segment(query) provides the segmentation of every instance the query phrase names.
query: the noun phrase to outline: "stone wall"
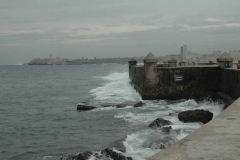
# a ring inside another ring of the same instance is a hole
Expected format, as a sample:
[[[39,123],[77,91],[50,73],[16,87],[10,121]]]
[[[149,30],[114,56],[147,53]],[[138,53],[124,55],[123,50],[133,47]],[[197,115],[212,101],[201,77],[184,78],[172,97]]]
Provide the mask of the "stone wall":
[[[129,68],[129,76],[132,83],[134,87],[142,96],[143,100],[162,99],[170,99],[191,98],[206,97],[214,94],[218,92],[222,92],[228,95],[234,99],[240,98],[240,70],[235,69],[231,68],[226,69],[218,67],[217,65],[202,66],[182,67],[157,67],[156,63],[148,62],[144,66],[130,65]]]
[[[208,66],[210,67],[186,67],[172,68],[168,67],[164,68],[157,68],[157,70],[159,81],[158,85],[156,86],[157,90],[158,91],[154,94],[149,94],[145,91],[142,95],[143,99],[173,99],[197,97],[211,95],[211,94],[219,91],[220,82],[220,78],[221,72],[219,67],[214,67]]]
[[[143,66],[131,66],[129,69],[130,74],[129,76],[132,83],[137,91],[141,94],[143,93],[145,87],[144,82],[145,79],[144,76],[145,78],[144,73],[145,73],[144,70]]]
[[[221,69],[222,74],[221,75],[221,81],[220,90],[225,93],[232,97],[234,99],[238,99],[236,98],[240,97],[240,70],[234,69]]]

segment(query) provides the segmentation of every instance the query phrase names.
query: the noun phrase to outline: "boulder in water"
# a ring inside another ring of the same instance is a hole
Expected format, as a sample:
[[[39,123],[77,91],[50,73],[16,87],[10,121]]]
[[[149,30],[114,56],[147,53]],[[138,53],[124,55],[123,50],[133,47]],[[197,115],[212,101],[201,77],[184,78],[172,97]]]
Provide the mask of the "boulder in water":
[[[91,156],[93,153],[90,151],[86,151],[82,153],[81,153],[77,156],[77,160],[88,160]]]
[[[118,140],[109,145],[109,148],[114,148],[119,151],[124,152],[126,152],[126,148],[123,143],[124,139],[120,140]]]
[[[126,101],[122,103],[108,103],[94,102],[90,102],[86,101],[86,102],[79,103],[77,107],[77,110],[80,111],[85,111],[94,109],[98,107],[112,107],[123,108],[127,106],[140,107],[145,106],[146,104],[140,101]]]
[[[170,126],[166,127],[162,127],[161,129],[164,133],[169,134],[170,134],[171,130],[172,132],[172,127]]]
[[[114,107],[118,105],[115,103],[103,103],[101,104],[100,105],[100,106],[105,107]]]
[[[146,104],[141,101],[137,102],[134,106],[135,107],[142,107],[146,105]]]
[[[190,110],[182,112],[178,114],[178,119],[183,122],[203,122],[201,123],[205,124],[212,120],[213,116],[213,113],[209,111],[208,111],[201,109],[203,110],[196,109],[198,110]]]
[[[97,159],[103,159],[107,157],[108,158],[110,158],[114,160],[132,160],[132,158],[130,157],[126,157],[123,155],[112,150],[108,148],[105,149],[100,151],[100,153],[94,152],[96,153],[94,153],[90,151],[86,151],[81,153],[77,155],[70,155],[66,157],[61,157],[60,160],[90,160],[88,159],[92,156]]]
[[[162,119],[163,118],[158,118],[152,122],[148,127],[153,128],[160,128],[166,125],[171,125],[172,123],[170,121]]]
[[[98,107],[95,107],[83,104],[78,104],[77,109],[79,111],[86,111],[91,110],[96,108]]]
[[[114,151],[108,148],[105,149],[101,151],[102,155],[113,159],[114,160],[132,160],[132,158],[130,157],[126,157],[121,154]]]
[[[126,104],[119,104],[118,103],[117,108],[123,108],[127,106]]]
[[[63,156],[59,159],[62,160],[77,160],[77,155],[69,155],[67,156]]]
[[[92,155],[94,154],[90,151],[86,151],[84,152],[83,152],[77,155],[70,155],[66,157],[61,157],[60,160],[88,160],[91,156]]]
[[[146,105],[146,104],[140,101],[126,101],[124,102],[120,104],[118,104],[123,106],[125,105],[126,106],[141,107]]]

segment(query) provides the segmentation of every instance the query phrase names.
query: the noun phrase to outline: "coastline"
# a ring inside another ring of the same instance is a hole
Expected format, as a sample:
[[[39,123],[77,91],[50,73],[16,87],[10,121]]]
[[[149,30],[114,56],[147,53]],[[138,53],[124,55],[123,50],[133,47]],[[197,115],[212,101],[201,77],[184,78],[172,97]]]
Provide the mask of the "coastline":
[[[240,117],[238,116],[240,113],[240,98],[239,98],[220,114],[208,123],[188,135],[188,136],[177,142],[165,150],[158,153],[148,159],[149,160],[173,160],[177,159],[179,160],[202,159],[237,159],[240,157],[240,153],[238,149],[240,142],[240,131],[237,129],[240,128]]]

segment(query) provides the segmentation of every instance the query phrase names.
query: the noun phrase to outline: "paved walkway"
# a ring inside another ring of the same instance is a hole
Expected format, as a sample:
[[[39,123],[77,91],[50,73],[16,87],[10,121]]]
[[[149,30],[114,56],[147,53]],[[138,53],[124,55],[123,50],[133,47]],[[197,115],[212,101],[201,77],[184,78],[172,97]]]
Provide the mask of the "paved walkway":
[[[214,119],[200,128],[193,132],[189,135],[183,139],[171,146],[165,150],[156,154],[147,160],[199,160],[197,159],[206,160],[240,160],[240,98],[237,100],[219,115]]]

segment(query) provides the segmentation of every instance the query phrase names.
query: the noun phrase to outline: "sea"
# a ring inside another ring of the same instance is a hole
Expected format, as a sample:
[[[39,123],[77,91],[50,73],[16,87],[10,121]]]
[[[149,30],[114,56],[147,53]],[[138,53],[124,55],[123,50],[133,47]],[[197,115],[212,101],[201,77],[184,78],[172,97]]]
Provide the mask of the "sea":
[[[203,125],[200,123],[184,123],[179,121],[177,117],[178,113],[186,110],[197,109],[204,109],[213,112],[214,117],[222,112],[224,104],[219,101],[213,101],[207,97],[201,101],[197,101],[193,99],[183,99],[175,101],[170,101],[162,99],[158,100],[142,100],[140,96],[130,84],[127,64],[91,64],[87,65],[43,65],[29,66],[25,65],[5,66],[0,66],[0,160],[59,160],[63,156],[79,153],[85,151],[94,151],[98,152],[118,140],[122,140],[127,152],[121,154],[132,157],[135,160],[145,160],[159,151],[164,150],[162,146],[167,147],[185,137],[192,132]],[[125,108],[106,107],[94,109],[90,111],[80,112],[76,110],[78,103],[85,102],[96,102],[121,103],[127,100],[136,101],[141,100],[147,106],[136,108],[129,106]],[[163,118],[172,122],[171,126],[173,130],[169,133],[164,133],[162,130],[149,128],[148,125],[157,118]],[[120,152],[115,149],[113,148],[116,152]]]

